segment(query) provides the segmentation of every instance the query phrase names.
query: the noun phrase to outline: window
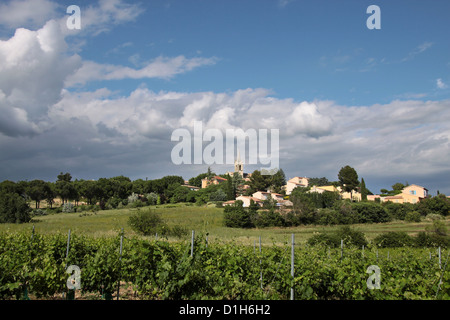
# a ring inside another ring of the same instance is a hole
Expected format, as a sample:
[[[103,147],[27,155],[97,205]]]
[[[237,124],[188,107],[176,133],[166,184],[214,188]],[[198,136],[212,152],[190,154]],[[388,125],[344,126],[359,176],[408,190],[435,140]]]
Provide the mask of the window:
[[[412,195],[416,195],[416,190],[410,190],[410,194]]]

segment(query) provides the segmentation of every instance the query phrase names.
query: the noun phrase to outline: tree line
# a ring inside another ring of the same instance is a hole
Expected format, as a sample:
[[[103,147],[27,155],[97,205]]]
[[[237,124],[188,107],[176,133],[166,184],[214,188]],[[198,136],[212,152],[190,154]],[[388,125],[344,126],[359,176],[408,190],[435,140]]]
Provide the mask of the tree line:
[[[270,187],[277,191],[281,191],[281,187],[285,184],[285,177],[281,168],[274,176],[263,176],[259,171],[255,171],[250,182],[245,182],[239,174],[230,175],[226,174],[220,175],[228,180],[224,183],[210,185],[206,188],[200,189],[195,191],[185,186],[185,180],[180,176],[169,175],[159,179],[147,180],[139,179],[132,181],[128,176],[119,176],[94,180],[74,179],[70,173],[59,173],[55,182],[41,180],[21,181],[15,182],[7,180],[0,183],[0,223],[16,223],[29,222],[33,215],[46,214],[49,210],[57,213],[90,210],[103,210],[127,207],[139,207],[149,205],[186,202],[202,205],[211,201],[219,203],[229,200],[234,200],[236,196],[246,193],[262,190]],[[208,167],[208,171],[190,179],[189,185],[201,187],[201,179],[213,177],[217,175]],[[243,185],[249,183],[250,189],[244,191]],[[46,202],[45,210],[41,209],[41,203]],[[29,206],[31,202],[33,209]]]

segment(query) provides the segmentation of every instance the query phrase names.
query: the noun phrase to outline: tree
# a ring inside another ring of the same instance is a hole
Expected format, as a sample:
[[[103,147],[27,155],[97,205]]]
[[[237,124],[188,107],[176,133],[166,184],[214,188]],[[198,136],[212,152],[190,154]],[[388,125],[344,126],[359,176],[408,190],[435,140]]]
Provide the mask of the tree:
[[[330,183],[327,178],[323,177],[322,178],[314,177],[308,179],[308,184],[312,186],[323,186],[330,185]]]
[[[25,223],[30,222],[31,218],[30,214],[31,210],[25,199],[16,193],[2,193],[0,196],[0,223]]]
[[[207,178],[208,174],[209,173],[202,173],[194,177],[193,177],[188,180],[189,184],[189,185],[199,187],[199,189],[202,185],[202,179],[203,179]]]
[[[148,193],[146,189],[146,181],[145,181],[142,179],[138,179],[134,181],[133,180],[132,185],[131,192],[143,195],[142,194]]]
[[[286,177],[283,170],[281,169],[280,169],[273,175],[272,175],[270,180],[271,186],[274,192],[279,193],[282,191],[282,188],[285,184],[286,186]]]
[[[63,174],[62,172],[57,176],[57,180],[55,183],[55,189],[56,193],[61,199],[63,204],[69,202],[67,201],[76,197],[76,190],[73,185],[71,181],[72,177],[70,173],[67,173]]]
[[[244,184],[245,182],[242,177],[238,172],[234,172],[232,177],[232,181],[234,193],[235,197],[237,195],[239,196],[244,194]],[[231,200],[235,199],[233,198],[234,199],[229,199]]]
[[[397,192],[399,193],[403,192],[402,191],[406,186],[404,184],[400,183],[394,183],[396,184],[392,185],[392,190]]]
[[[261,191],[266,191],[271,185],[271,176],[269,175],[262,175],[260,171],[259,170],[255,170],[251,175],[249,184],[250,188],[248,189],[247,194],[253,194],[254,192]]]
[[[34,180],[30,182],[29,181],[28,187],[26,191],[27,195],[34,201],[35,201],[35,207],[36,209],[40,208],[40,202],[46,198],[46,184],[47,183],[42,180]]]
[[[4,194],[9,193],[15,193],[19,195],[21,195],[24,193],[28,183],[24,181],[21,182],[23,183],[16,183],[12,181],[7,180],[0,182],[0,193]]]
[[[236,195],[236,190],[233,184],[233,177],[230,175],[228,175],[227,178],[226,188],[226,192],[227,200],[234,200]]]
[[[80,193],[82,197],[84,197],[89,205],[93,205],[95,203],[95,199],[100,199],[102,195],[102,191],[99,186],[97,182],[98,181],[88,180],[81,180],[80,183],[80,188],[79,193]]]
[[[338,179],[341,187],[343,191],[348,192],[350,193],[351,197],[352,200],[353,198],[352,192],[359,186],[358,176],[357,173],[355,169],[347,165],[347,166],[341,168],[338,174]]]
[[[293,215],[291,215],[291,221],[294,225],[303,224],[311,224],[316,222],[317,216],[317,211],[316,206],[312,198],[310,193],[306,193],[310,188],[306,188],[297,187],[291,192],[290,199],[293,204]]]
[[[45,200],[50,207],[51,208],[52,208],[56,195],[55,186],[53,183],[49,182],[46,183],[45,192]]]
[[[210,201],[226,201],[227,199],[227,195],[222,189],[218,189],[218,190],[210,194]]]
[[[368,191],[365,184],[364,178],[362,178],[361,181],[360,185],[361,199],[363,201],[367,201],[367,197]]]
[[[69,173],[65,173],[64,175],[61,171],[60,173],[57,177],[57,181],[63,181],[70,182],[72,178],[71,174]]]

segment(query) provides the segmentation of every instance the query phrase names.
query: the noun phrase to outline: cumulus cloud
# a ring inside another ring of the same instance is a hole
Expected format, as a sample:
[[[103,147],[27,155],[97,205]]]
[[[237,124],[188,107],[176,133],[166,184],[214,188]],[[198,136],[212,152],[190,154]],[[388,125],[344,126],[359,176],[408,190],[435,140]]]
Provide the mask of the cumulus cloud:
[[[7,129],[5,125],[0,126],[0,132],[13,136],[18,134],[38,132],[37,128],[41,123],[42,118],[46,116],[48,108],[61,99],[60,93],[64,86],[64,79],[79,67],[82,59],[76,55],[69,56],[65,54],[66,44],[58,24],[55,20],[50,20],[41,29],[34,31],[22,28],[17,29],[13,37],[5,41],[0,41],[0,89],[2,93],[1,106],[6,116],[10,117],[12,121],[17,121],[17,130],[14,130],[14,126]],[[27,122],[30,129],[23,129]]]
[[[23,28],[16,29],[14,35],[6,40],[0,40],[0,107],[4,116],[0,124],[0,133],[10,136],[27,135],[34,135],[50,128],[54,124],[48,117],[49,108],[61,101],[63,89],[75,85],[83,85],[90,81],[97,80],[109,80],[155,78],[169,79],[178,74],[188,72],[199,67],[216,63],[217,59],[200,57],[188,58],[183,56],[171,57],[158,57],[148,62],[140,70],[119,65],[103,64],[92,61],[83,61],[82,57],[76,53],[69,53],[66,37],[70,34],[65,24],[66,16],[62,18],[48,20],[41,28],[34,30]],[[128,4],[120,0],[101,0],[97,3],[83,10],[83,21],[84,29],[100,25],[108,29],[112,25],[134,20],[143,11],[136,5]],[[18,18],[20,22],[30,19],[34,1],[21,0],[14,2],[9,2],[2,7],[6,12],[12,15],[21,8],[26,8]],[[48,1],[41,0],[36,2],[43,5],[43,10],[48,13],[44,17],[52,16],[55,3]]]

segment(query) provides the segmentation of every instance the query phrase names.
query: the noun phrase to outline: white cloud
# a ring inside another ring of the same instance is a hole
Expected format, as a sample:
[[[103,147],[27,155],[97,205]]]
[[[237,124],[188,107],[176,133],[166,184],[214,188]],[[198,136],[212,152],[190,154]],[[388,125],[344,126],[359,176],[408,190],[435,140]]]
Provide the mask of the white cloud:
[[[134,21],[145,11],[138,3],[131,4],[121,0],[99,0],[97,4],[91,5],[87,7],[80,7],[82,13],[81,28],[79,32],[75,30],[75,32],[68,32],[68,34],[72,34],[80,32],[96,36],[104,32],[110,31],[112,27],[116,25]]]
[[[294,1],[295,0],[278,0],[278,5],[283,8],[287,6],[290,3]]]
[[[41,26],[50,19],[56,16],[59,5],[55,2],[48,0],[12,0],[0,5],[0,24],[12,28],[23,27],[27,26],[32,28]]]
[[[169,79],[178,74],[187,72],[199,67],[216,63],[217,58],[204,58],[200,57],[188,58],[181,55],[177,57],[158,57],[143,64],[142,68],[136,69],[119,65],[103,64],[92,61],[83,61],[80,55],[69,52],[66,38],[70,33],[65,24],[66,16],[49,20],[39,29],[35,31],[24,28],[18,28],[12,37],[6,40],[0,40],[0,90],[1,96],[0,107],[5,117],[0,125],[0,133],[11,136],[37,134],[52,127],[52,123],[48,118],[48,111],[50,107],[61,101],[63,89],[67,86],[83,84],[95,80],[109,80],[155,78]],[[100,0],[97,5],[92,5],[84,9],[82,16],[84,28],[99,27],[108,29],[112,25],[134,20],[142,11],[139,6],[128,4],[121,0]],[[33,8],[34,2],[20,1],[6,3],[2,8],[13,15],[19,8],[27,7],[18,19],[22,22],[29,18],[29,8]],[[51,2],[47,1],[38,3],[49,5],[44,8],[48,16],[52,14],[50,7]]]
[[[402,62],[408,61],[413,59],[418,55],[429,49],[434,44],[431,42],[425,42],[421,44],[420,45],[410,52],[408,54],[405,58],[402,59]]]
[[[144,68],[138,69],[118,65],[102,64],[91,61],[84,61],[82,67],[75,73],[68,78],[66,82],[66,86],[83,85],[90,81],[105,80],[138,79],[149,78],[156,78],[169,79],[176,75],[190,71],[197,67],[215,64],[217,60],[216,58],[187,58],[183,56],[173,57],[166,57],[160,56],[145,64]]]
[[[64,54],[67,47],[57,21],[51,20],[40,29],[33,31],[21,28],[17,29],[13,37],[5,41],[0,41],[0,90],[3,96],[2,103],[2,108],[12,119],[16,119],[20,124],[17,128],[17,134],[36,132],[37,126],[46,126],[45,118],[48,108],[61,99],[60,93],[64,85],[64,79],[80,66],[81,58],[76,55],[68,56]],[[0,128],[0,132],[9,135],[15,135],[13,128],[7,129],[3,124]],[[24,130],[23,126],[27,120],[30,130]]]
[[[441,78],[438,78],[436,81],[436,85],[438,89],[446,89],[448,86],[443,82]]]

